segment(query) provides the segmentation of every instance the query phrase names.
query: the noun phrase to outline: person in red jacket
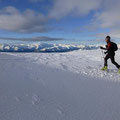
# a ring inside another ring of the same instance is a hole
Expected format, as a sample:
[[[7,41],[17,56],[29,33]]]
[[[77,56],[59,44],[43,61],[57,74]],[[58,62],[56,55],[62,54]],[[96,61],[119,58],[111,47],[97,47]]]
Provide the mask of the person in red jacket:
[[[120,71],[120,65],[116,62],[115,61],[115,53],[113,43],[111,41],[111,37],[109,36],[107,36],[105,40],[106,40],[106,44],[107,42],[106,48],[102,47],[99,48],[102,49],[107,50],[105,53],[106,55],[104,59],[104,68],[103,66],[102,70],[107,70],[107,65],[108,67],[107,61],[110,57],[112,63],[119,69],[119,73]]]

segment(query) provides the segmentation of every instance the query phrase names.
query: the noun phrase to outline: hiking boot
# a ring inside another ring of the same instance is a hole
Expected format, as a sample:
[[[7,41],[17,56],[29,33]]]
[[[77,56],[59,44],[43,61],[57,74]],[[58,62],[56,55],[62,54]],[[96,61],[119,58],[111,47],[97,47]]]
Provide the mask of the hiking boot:
[[[108,67],[107,69],[107,66],[105,66],[100,70],[107,71]]]
[[[120,74],[120,69],[119,67],[118,73]]]

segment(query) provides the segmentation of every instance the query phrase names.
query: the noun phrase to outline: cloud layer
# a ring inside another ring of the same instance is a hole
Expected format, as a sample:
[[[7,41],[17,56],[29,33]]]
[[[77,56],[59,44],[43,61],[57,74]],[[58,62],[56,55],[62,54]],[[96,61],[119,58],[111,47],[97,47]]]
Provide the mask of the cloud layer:
[[[52,9],[49,14],[49,15],[51,18],[55,18],[58,19],[68,15],[75,16],[75,15],[77,16],[81,16],[86,15],[93,10],[95,10],[99,8],[101,6],[102,0],[55,0],[54,5]]]
[[[75,16],[80,16],[78,17],[86,16],[93,11],[93,19],[92,24],[90,20],[89,27],[91,29],[95,28],[110,29],[110,34],[115,37],[120,37],[120,31],[119,33],[120,25],[120,17],[119,13],[120,9],[120,1],[118,0],[48,0],[52,3],[50,8],[49,9],[47,14],[45,16],[43,13],[32,11],[34,10],[28,9],[26,7],[26,10],[21,12],[20,10],[14,7],[10,6],[0,9],[0,29],[9,31],[25,33],[34,32],[46,32],[52,29],[50,27],[49,21],[58,19],[60,20],[65,17],[70,16],[74,17]],[[28,0],[29,2],[33,2],[37,4],[40,2],[44,1],[42,0]]]
[[[119,31],[120,27],[120,12],[119,14],[120,8],[120,1],[118,0],[105,0],[103,4],[103,6],[102,10],[95,15],[95,20],[94,18],[93,24],[95,24],[97,28],[109,29],[110,30],[109,34],[114,37],[119,38],[120,38],[120,31],[119,33],[120,29]]]
[[[35,41],[33,42],[40,41],[51,41],[64,40],[63,38],[56,38],[44,36],[36,36],[38,37],[26,38],[12,38],[4,37],[0,37],[0,40],[11,40],[24,41]]]
[[[42,14],[38,13],[36,13],[32,10],[28,9],[23,12],[21,12],[17,9],[14,7],[7,7],[1,10],[0,11],[0,29],[5,30],[17,32],[24,32],[22,33],[29,32],[46,32],[49,28],[45,25],[47,25],[47,21],[46,17]]]
[[[57,19],[65,17],[69,15],[75,16],[74,15],[78,16],[85,15],[86,15],[93,10],[99,8],[102,0],[91,0],[91,2],[88,1],[90,0],[52,0],[53,3],[49,10],[48,9],[48,13],[46,16],[42,13],[36,12],[32,10],[28,9],[25,9],[27,10],[21,12],[20,10],[14,7],[10,6],[6,7],[2,9],[0,9],[0,28],[1,30],[5,30],[9,31],[25,33],[34,32],[46,32],[50,30],[50,26],[48,25],[48,21],[50,21],[52,19]],[[30,2],[34,2],[38,4],[37,2],[41,2],[44,0],[29,0]]]

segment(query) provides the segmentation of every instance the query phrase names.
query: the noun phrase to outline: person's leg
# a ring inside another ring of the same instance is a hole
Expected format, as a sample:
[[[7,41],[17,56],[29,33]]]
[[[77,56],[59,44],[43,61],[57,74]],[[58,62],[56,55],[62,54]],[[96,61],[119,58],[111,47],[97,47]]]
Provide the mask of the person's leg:
[[[116,61],[115,63],[115,54],[114,54],[110,56],[111,61],[119,70],[120,66]]]
[[[104,59],[104,67],[107,66],[108,66],[107,61],[110,57],[109,57],[108,53]]]

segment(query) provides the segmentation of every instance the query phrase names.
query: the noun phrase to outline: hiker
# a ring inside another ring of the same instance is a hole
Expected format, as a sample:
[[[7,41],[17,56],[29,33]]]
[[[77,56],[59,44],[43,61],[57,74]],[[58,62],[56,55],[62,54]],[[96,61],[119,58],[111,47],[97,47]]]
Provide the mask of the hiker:
[[[120,65],[119,64],[115,62],[115,52],[118,48],[116,44],[116,43],[111,42],[111,38],[112,37],[108,36],[105,38],[106,44],[107,42],[106,48],[105,48],[101,46],[100,49],[103,49],[108,51],[104,52],[106,55],[104,59],[104,67],[100,70],[105,70],[109,69],[107,68],[108,64],[107,65],[107,61],[110,57],[112,63],[119,69],[119,73],[120,71]]]

